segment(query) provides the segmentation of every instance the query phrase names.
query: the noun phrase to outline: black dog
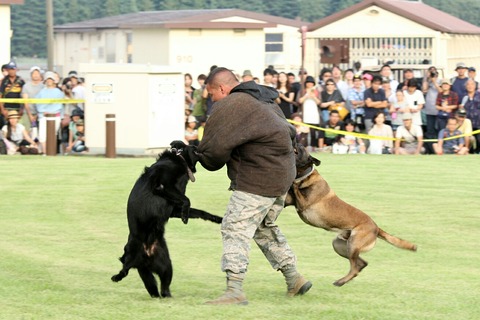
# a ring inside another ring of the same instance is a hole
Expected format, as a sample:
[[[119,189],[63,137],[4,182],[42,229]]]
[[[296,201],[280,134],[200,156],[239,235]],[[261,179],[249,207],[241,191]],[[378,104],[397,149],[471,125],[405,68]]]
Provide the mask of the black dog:
[[[170,297],[171,295],[169,287],[172,279],[173,271],[166,242],[164,238],[164,227],[170,217],[181,218],[186,225],[188,218],[199,218],[221,224],[222,218],[198,209],[190,208],[190,200],[184,195],[189,178],[194,182],[195,165],[196,161],[195,148],[186,146],[182,141],[175,141],[171,143],[172,149],[163,152],[152,166],[146,167],[143,173],[136,182],[129,196],[127,207],[127,214],[129,229],[128,241],[124,248],[124,253],[120,260],[123,265],[122,270],[111,278],[116,283],[128,275],[129,269],[136,268],[147,290],[152,297]],[[159,274],[161,284],[161,290],[159,294],[157,283],[153,273]]]

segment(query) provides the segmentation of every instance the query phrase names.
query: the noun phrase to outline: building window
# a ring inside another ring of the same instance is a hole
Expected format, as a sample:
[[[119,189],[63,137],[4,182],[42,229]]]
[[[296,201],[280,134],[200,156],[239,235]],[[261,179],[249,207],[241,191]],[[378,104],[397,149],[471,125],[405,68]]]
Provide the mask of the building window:
[[[129,33],[126,33],[126,41],[127,47],[126,45],[127,51],[127,63],[132,63],[133,61],[133,40],[133,36],[131,32],[127,32]]]
[[[116,62],[116,40],[115,42],[116,34],[114,33],[107,33],[106,36],[106,62],[109,63]]]
[[[279,33],[269,33],[265,34],[265,52],[283,52],[283,34]]]

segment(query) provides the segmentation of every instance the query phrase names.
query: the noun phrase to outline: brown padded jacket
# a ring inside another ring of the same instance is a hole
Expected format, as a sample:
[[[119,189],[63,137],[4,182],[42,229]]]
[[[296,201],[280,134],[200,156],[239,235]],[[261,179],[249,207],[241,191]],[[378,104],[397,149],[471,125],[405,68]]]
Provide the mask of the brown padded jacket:
[[[231,181],[230,189],[237,190],[268,197],[277,197],[286,193],[294,180],[296,172],[293,145],[295,137],[295,128],[287,122],[280,108],[274,101],[278,94],[274,89],[259,85],[252,81],[238,84],[228,96],[215,103],[211,115],[206,124],[204,134],[198,149],[200,156],[200,161],[207,170],[213,171],[221,169],[227,163],[227,174]]]

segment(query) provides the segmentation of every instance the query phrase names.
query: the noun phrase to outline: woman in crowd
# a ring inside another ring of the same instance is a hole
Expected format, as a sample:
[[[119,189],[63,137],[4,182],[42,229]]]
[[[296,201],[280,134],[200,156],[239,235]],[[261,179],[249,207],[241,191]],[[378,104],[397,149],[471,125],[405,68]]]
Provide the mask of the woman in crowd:
[[[323,123],[326,123],[329,119],[329,114],[330,110],[335,110],[339,111],[340,117],[342,121],[346,115],[344,112],[340,112],[338,109],[342,108],[346,110],[345,106],[345,102],[340,92],[337,88],[334,79],[327,79],[325,83],[325,90],[321,94],[321,105],[320,103],[321,110],[321,114]]]
[[[9,142],[11,142],[16,148],[15,152],[22,146],[37,147],[36,143],[32,140],[25,127],[25,126],[18,122],[21,117],[16,110],[12,110],[8,112],[7,119],[8,123],[2,127],[3,136],[7,138]]]
[[[386,137],[388,139],[371,139],[369,147],[367,153],[372,154],[391,154],[393,145],[393,132],[391,126],[385,124],[385,115],[383,111],[380,111],[374,116],[373,120],[374,124],[371,130],[367,133],[372,136],[382,137]]]

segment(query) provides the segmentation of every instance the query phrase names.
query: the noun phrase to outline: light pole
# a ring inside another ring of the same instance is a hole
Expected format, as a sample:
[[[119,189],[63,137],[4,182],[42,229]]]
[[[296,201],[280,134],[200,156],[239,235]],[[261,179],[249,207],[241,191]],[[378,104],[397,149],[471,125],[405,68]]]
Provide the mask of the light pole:
[[[53,71],[53,53],[54,55],[53,45],[53,0],[46,0],[46,16],[47,38],[47,70],[52,71]]]

